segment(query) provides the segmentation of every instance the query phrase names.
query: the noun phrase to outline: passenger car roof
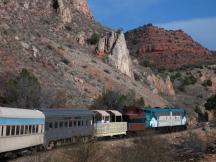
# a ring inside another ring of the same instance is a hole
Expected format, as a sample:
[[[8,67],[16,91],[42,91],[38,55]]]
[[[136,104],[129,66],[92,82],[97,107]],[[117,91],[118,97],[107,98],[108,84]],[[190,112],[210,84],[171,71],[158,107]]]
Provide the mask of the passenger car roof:
[[[78,115],[83,116],[90,115],[94,115],[94,113],[90,110],[81,108],[79,109],[44,109],[40,110],[45,114],[45,116],[51,117],[52,116],[63,116]]]
[[[111,112],[112,113],[116,116],[122,116],[122,113],[118,112],[120,111],[114,110],[107,110],[107,112]]]
[[[109,116],[111,115],[107,112],[103,110],[93,110],[93,112],[98,113],[102,116]]]
[[[22,109],[16,108],[0,107],[0,118],[29,118],[33,119],[31,118],[35,119],[34,118],[38,119],[42,118],[43,119],[45,118],[44,114],[42,112],[38,110]]]

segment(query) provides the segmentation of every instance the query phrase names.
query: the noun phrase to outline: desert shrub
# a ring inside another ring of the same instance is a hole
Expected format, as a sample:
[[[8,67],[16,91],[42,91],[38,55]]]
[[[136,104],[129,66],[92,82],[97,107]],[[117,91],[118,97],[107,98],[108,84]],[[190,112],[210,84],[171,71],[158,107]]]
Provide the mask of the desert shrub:
[[[21,73],[16,77],[8,81],[6,87],[5,98],[7,105],[12,107],[29,108],[37,108],[40,106],[41,88],[40,84],[36,77],[26,69],[23,69]]]
[[[129,147],[129,146],[122,147],[120,151],[119,160],[119,162],[171,162],[173,159],[174,155],[172,151],[172,149],[169,143],[164,139],[159,138],[161,137],[154,137],[150,136],[148,137],[142,138],[135,140],[133,145]]]
[[[216,108],[216,94],[213,95],[207,99],[207,101],[204,106],[206,106],[204,107],[208,110],[214,110],[215,112]]]
[[[91,45],[95,45],[99,42],[100,36],[99,34],[95,33],[93,34],[92,35],[87,41],[87,43]]]
[[[146,67],[150,67],[151,65],[151,63],[147,60],[142,60],[140,63],[140,65]]]
[[[43,90],[38,80],[32,73],[25,69],[23,69],[20,74],[16,77],[14,78],[9,80],[6,85],[5,92],[4,96],[2,98],[5,104],[5,106],[11,107],[24,108],[31,109],[38,108],[36,109],[45,108],[62,107],[66,102],[66,94],[62,91],[56,91],[52,89],[49,90],[48,88],[44,89]]]
[[[202,85],[205,87],[211,87],[212,85],[212,81],[210,80],[205,80]]]
[[[72,29],[69,25],[65,25],[65,29],[68,31],[72,31]]]
[[[173,75],[172,74],[170,78],[171,80],[173,82],[177,79],[181,78],[181,74],[182,73],[178,72]]]
[[[134,105],[135,106],[145,106],[144,98],[143,97],[139,98],[140,99],[135,98],[135,96],[134,92],[130,92],[125,95],[118,92],[107,90],[108,91],[104,91],[102,95],[97,98],[92,106],[93,108],[102,109],[114,109],[121,110],[123,107],[128,106]]]
[[[109,64],[110,61],[108,60],[110,60],[109,57],[110,56],[107,56],[103,57],[103,62],[107,64]]]
[[[71,63],[70,62],[68,59],[64,58],[63,57],[62,62],[67,65]]]
[[[185,91],[185,87],[190,85],[194,85],[197,81],[197,80],[194,76],[190,74],[191,75],[187,76],[186,77],[181,79],[181,85],[177,88],[181,91]]]

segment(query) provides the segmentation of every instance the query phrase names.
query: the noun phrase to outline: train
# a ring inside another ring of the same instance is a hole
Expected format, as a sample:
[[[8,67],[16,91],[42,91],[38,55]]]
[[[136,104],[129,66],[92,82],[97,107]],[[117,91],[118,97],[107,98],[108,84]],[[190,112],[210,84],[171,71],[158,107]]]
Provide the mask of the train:
[[[167,128],[179,127],[180,128],[186,128],[187,124],[187,120],[186,111],[181,108],[143,108],[131,106],[124,108],[122,112],[115,110],[91,110],[83,108],[75,109],[45,109],[35,110],[12,108],[0,107],[0,157],[4,157],[11,153],[17,153],[28,149],[32,150],[45,149],[49,150],[56,146],[76,142],[81,139],[84,141],[88,141],[97,138],[119,136],[125,136],[132,132],[135,133],[145,131],[148,129]]]

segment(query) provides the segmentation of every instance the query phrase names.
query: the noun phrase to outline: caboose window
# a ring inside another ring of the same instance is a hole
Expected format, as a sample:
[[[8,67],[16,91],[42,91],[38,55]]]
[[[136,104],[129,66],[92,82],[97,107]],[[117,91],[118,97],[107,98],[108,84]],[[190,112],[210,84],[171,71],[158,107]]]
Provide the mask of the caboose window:
[[[6,136],[10,136],[10,126],[6,126]]]

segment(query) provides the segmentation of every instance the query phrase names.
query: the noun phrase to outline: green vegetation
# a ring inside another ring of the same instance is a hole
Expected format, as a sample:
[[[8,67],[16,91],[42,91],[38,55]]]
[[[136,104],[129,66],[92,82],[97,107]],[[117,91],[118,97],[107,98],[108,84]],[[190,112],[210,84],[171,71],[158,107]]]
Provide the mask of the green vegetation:
[[[95,45],[99,42],[100,36],[101,35],[97,33],[93,33],[95,34],[92,34],[91,39],[90,37],[87,41],[87,43],[91,45]]]
[[[140,63],[141,66],[147,67],[151,67],[152,66],[150,62],[147,60],[143,59]]]
[[[210,80],[205,80],[202,85],[205,87],[211,87],[212,85],[212,81]]]
[[[23,69],[21,73],[16,78],[9,80],[6,87],[5,100],[8,106],[14,107],[27,108],[37,108],[40,106],[41,88],[40,84],[35,76],[27,70],[25,69]]]
[[[173,76],[172,74],[170,78],[171,80],[173,83],[176,79],[180,79],[182,77],[180,72],[175,73]]]
[[[206,104],[205,102],[205,105],[204,105],[207,110],[212,110],[216,111],[216,94],[212,95],[209,99],[208,97]]]
[[[184,77],[186,78],[182,78],[180,79],[181,81],[181,85],[177,88],[181,91],[185,91],[185,87],[190,85],[194,85],[197,81],[197,80],[194,76],[190,74],[191,75]]]
[[[132,106],[130,105],[136,106],[140,106],[144,107],[145,105],[145,103],[143,97],[136,99],[135,96],[134,92],[129,92],[129,93],[125,95],[118,92],[113,92],[115,91],[106,90],[108,91],[103,92],[103,94],[96,99],[92,107],[94,108],[101,109],[115,109],[120,110],[126,106]]]

